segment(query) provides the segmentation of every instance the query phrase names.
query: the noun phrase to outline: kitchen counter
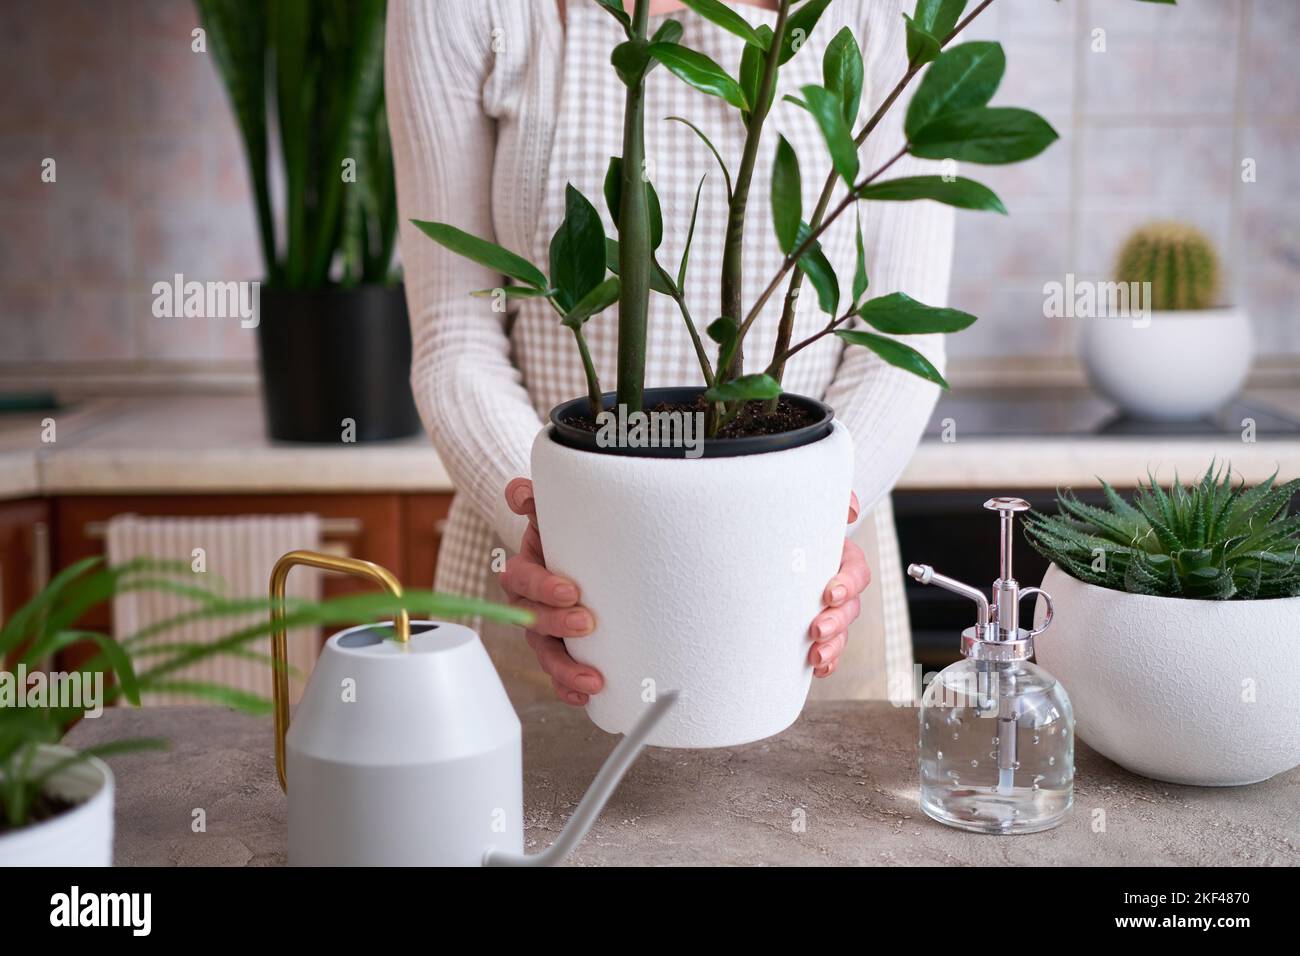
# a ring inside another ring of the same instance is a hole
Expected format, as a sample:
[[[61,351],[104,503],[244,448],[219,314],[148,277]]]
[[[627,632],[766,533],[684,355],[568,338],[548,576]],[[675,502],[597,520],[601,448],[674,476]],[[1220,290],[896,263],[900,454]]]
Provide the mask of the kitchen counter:
[[[798,722],[778,736],[747,746],[706,750],[646,750],[569,863],[573,865],[971,865],[1300,865],[1300,769],[1245,788],[1192,788],[1133,776],[1079,743],[1074,809],[1059,828],[1039,834],[999,837],[965,833],[931,821],[917,808],[915,711],[884,703],[811,702]],[[275,779],[272,720],[206,708],[113,709],[74,728],[66,741],[76,747],[124,737],[169,736],[172,749],[112,757],[117,786],[115,861],[120,865],[280,865],[287,857],[286,800]],[[617,739],[595,728],[582,712],[554,702],[523,709],[526,848],[534,853],[552,843]],[[192,832],[195,809],[205,813],[206,832]],[[807,824],[802,833],[791,828],[799,810]]]
[[[0,416],[0,498],[66,494],[359,492],[374,491],[443,492],[453,490],[449,474],[424,435],[394,442],[316,446],[270,442],[265,435],[259,396],[240,394],[184,395],[84,400],[63,410]],[[1283,479],[1300,475],[1300,429],[1282,433],[1261,424],[1257,442],[1243,442],[1234,430],[1211,434],[1112,434],[1105,430],[1071,431],[1045,403],[1060,400],[1060,389],[1043,398],[1009,389],[993,393],[998,401],[980,403],[979,392],[965,391],[946,397],[936,413],[935,424],[897,483],[898,490],[955,489],[1022,490],[1094,485],[1097,476],[1126,487],[1152,467],[1164,478],[1200,474],[1212,458],[1231,462],[1235,471],[1249,482],[1258,482],[1280,468]],[[1249,400],[1294,416],[1300,413],[1300,389],[1271,389],[1248,393]],[[1023,421],[1008,420],[1004,434],[993,434],[1007,404],[1032,411],[1032,432]],[[48,417],[56,421],[57,441],[42,441],[42,420]],[[1098,400],[1084,397],[1076,403],[1092,416]],[[954,426],[946,442],[940,424],[949,414]]]

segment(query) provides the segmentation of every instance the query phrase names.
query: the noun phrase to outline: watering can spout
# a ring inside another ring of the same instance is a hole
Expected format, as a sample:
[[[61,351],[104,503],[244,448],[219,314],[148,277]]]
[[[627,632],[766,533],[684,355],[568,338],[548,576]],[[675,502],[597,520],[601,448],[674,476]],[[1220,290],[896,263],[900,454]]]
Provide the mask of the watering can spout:
[[[660,694],[609,756],[568,822],[553,845],[543,852],[532,855],[511,853],[490,849],[484,855],[483,866],[553,866],[563,861],[584,838],[627,771],[638,757],[649,735],[677,701],[679,692],[674,690]]]

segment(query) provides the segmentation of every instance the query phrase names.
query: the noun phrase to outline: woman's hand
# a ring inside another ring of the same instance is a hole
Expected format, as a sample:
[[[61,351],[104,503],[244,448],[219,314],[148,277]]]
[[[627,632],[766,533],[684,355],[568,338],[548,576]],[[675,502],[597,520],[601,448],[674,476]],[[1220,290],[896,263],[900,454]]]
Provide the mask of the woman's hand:
[[[537,520],[532,481],[516,477],[505,488],[506,501],[513,512],[528,518],[529,526],[523,538],[520,552],[509,559],[500,581],[511,605],[532,611],[536,618],[526,637],[542,668],[551,678],[555,693],[561,700],[575,706],[584,706],[591,695],[603,689],[603,677],[592,668],[578,663],[568,653],[562,639],[584,637],[596,626],[592,612],[579,604],[580,592],[575,582],[547,571]]]
[[[808,656],[816,677],[825,677],[833,673],[846,644],[848,627],[860,614],[860,595],[870,583],[871,575],[863,550],[846,537],[840,570],[827,586],[823,595],[824,610],[814,619],[809,631],[813,644]],[[854,522],[861,510],[856,494],[852,494],[847,521]]]

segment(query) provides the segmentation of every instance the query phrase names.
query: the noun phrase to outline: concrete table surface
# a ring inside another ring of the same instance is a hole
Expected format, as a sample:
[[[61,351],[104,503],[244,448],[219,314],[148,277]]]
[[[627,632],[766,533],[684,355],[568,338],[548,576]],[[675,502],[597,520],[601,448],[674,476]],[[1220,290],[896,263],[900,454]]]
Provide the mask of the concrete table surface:
[[[569,863],[585,865],[1300,865],[1300,769],[1243,788],[1192,788],[1132,776],[1081,743],[1077,747],[1075,806],[1063,825],[1045,833],[1007,837],[982,836],[952,829],[925,818],[917,803],[915,711],[883,703],[813,702],[794,726],[774,738],[741,747],[694,751],[652,749],[645,751]],[[118,865],[278,865],[287,862],[286,803],[274,771],[272,721],[209,708],[118,709],[74,727],[66,742],[75,746],[134,736],[170,738],[171,749],[112,757],[117,782],[115,856]],[[523,709],[526,847],[533,853],[552,842],[617,740],[594,727],[582,712],[557,703]],[[195,833],[199,810],[206,830]],[[807,828],[797,832],[800,810]]]

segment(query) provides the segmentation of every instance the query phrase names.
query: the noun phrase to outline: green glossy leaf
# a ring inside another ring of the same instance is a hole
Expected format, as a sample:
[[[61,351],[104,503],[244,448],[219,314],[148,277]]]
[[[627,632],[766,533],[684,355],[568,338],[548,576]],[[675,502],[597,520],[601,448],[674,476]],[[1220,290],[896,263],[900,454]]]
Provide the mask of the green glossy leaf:
[[[864,80],[864,65],[861,51],[851,29],[844,26],[828,44],[823,60],[823,74],[824,86],[839,98],[844,119],[851,129],[856,122],[860,106]]]
[[[581,299],[604,280],[606,274],[604,229],[598,212],[582,193],[570,184],[565,189],[566,205],[565,217],[551,239],[550,254],[551,283],[557,290],[554,297],[560,309],[566,313]]]
[[[676,285],[679,290],[684,290],[688,263],[698,215],[703,186],[708,174],[702,176],[698,185],[694,200],[690,224],[684,246],[677,276]]]
[[[666,120],[680,123],[691,129],[706,146],[714,156],[722,172],[726,186],[729,201],[733,191],[731,176],[728,169],[719,152],[705,134],[692,122],[679,116],[668,116]]]
[[[724,317],[716,319],[706,327],[706,333],[716,344],[725,345],[734,340],[738,330],[738,325],[731,319]]]
[[[739,342],[738,334],[739,326],[735,321],[727,317],[720,317],[706,327],[706,333],[715,342],[721,346],[717,369],[726,369],[730,367]]]
[[[649,46],[649,55],[689,85],[705,93],[719,97],[742,110],[748,110],[750,105],[738,82],[715,62],[703,54],[677,44],[663,43],[654,43]]]
[[[1005,55],[1001,45],[995,42],[978,41],[958,45],[941,53],[927,71],[909,104],[904,123],[906,135],[912,139],[929,123],[940,116],[987,105],[1001,81],[1005,68]]]
[[[945,379],[927,358],[919,352],[909,346],[890,338],[863,331],[841,329],[834,333],[849,344],[867,347],[889,364],[902,369],[934,383],[945,389],[949,387]]]
[[[616,227],[619,226],[622,181],[621,176],[622,162],[620,157],[611,157],[608,165],[603,187],[607,208]],[[662,243],[663,235],[663,221],[662,210],[657,193],[649,181],[645,180],[651,235],[652,248],[657,250]]]
[[[657,293],[672,296],[675,291],[663,270],[655,264],[650,271],[650,288]],[[606,267],[609,272],[617,276],[620,268],[619,253],[619,247],[616,239],[607,236],[605,241],[606,251]]]
[[[621,81],[629,87],[635,87],[640,83],[652,62],[649,52],[650,43],[640,38],[633,38],[618,44],[611,52],[610,61]]]
[[[683,33],[683,25],[677,20],[670,19],[665,21],[653,35],[650,42],[676,43],[679,42]]]
[[[747,44],[742,52],[738,79],[748,101],[752,104],[758,104],[761,83],[764,70],[765,53],[757,47]],[[756,29],[766,48],[770,45],[773,35],[772,29],[763,23]],[[774,82],[763,105],[763,113],[767,112],[775,98],[778,83]]]
[[[819,243],[815,242],[799,259],[798,266],[813,285],[817,295],[820,308],[832,317],[837,316],[839,299],[839,284],[834,270]],[[797,245],[801,245],[811,232],[809,225],[801,222]]]
[[[922,27],[911,17],[904,13],[906,37],[906,42],[909,64],[916,66],[922,65],[930,62],[938,56],[941,49],[941,41]]]
[[[624,6],[622,0],[597,0],[597,2],[609,12],[627,30],[631,30],[631,19]]]
[[[783,64],[795,55],[808,39],[821,16],[829,4],[830,0],[806,0],[803,4],[788,17],[782,44],[782,50],[778,63]]]
[[[948,178],[936,175],[928,175],[887,180],[870,184],[857,191],[861,199],[876,200],[903,201],[929,199],[959,208],[995,212],[1006,214],[1007,210],[995,193],[983,184],[962,177]]]
[[[781,251],[788,254],[795,248],[802,219],[802,205],[801,176],[797,157],[793,148],[783,135],[778,140],[771,181],[771,201],[774,227]]]
[[[536,288],[547,288],[547,281],[542,272],[525,259],[494,243],[481,239],[448,224],[432,221],[410,220],[424,233],[444,247],[457,254],[497,272]]]
[[[902,292],[897,292],[870,300],[857,309],[857,314],[875,329],[892,335],[950,333],[961,331],[976,322],[976,316],[954,309],[932,307],[913,299]]]
[[[953,159],[984,164],[1003,164],[1021,161],[1037,155],[1058,138],[1058,134],[1040,115],[1024,109],[983,107],[956,113],[945,114],[930,122],[913,137],[909,152],[918,157],[932,159]]]
[[[859,169],[859,160],[853,135],[843,116],[839,98],[832,92],[821,86],[807,85],[802,88],[804,99],[821,130],[829,151],[834,169],[852,187]]]
[[[855,273],[852,288],[853,301],[856,306],[869,286],[869,281],[866,269],[864,244],[862,235],[860,207],[857,211],[857,219],[855,232],[856,250],[856,258]]]
[[[705,399],[711,401],[764,400],[780,397],[782,391],[781,384],[771,376],[765,373],[757,373],[738,377],[709,389],[704,394]]]
[[[569,328],[578,329],[591,317],[616,303],[619,298],[621,286],[619,278],[615,275],[606,279],[584,296],[562,319],[562,324]]]
[[[966,5],[967,0],[918,0],[914,17],[907,18],[908,34],[908,52],[909,62],[920,65],[933,60],[946,37],[952,32]],[[913,30],[919,34],[918,41],[920,49],[913,45]]]
[[[711,22],[746,41],[746,43],[765,51],[767,46],[749,23],[733,9],[719,0],[682,0],[684,5]]]

